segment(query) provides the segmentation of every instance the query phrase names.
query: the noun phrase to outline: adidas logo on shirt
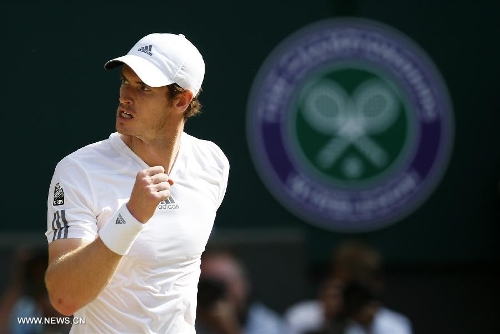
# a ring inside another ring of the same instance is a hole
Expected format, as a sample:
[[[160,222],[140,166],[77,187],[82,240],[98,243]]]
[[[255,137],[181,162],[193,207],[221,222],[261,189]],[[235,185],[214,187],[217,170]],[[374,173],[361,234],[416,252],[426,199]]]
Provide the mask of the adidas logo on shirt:
[[[143,52],[151,56],[153,55],[152,50],[152,45],[147,45],[149,46],[144,46],[140,47],[137,51]]]
[[[158,209],[163,210],[167,210],[178,209],[179,207],[172,196],[169,197],[169,198],[160,202],[158,206]]]

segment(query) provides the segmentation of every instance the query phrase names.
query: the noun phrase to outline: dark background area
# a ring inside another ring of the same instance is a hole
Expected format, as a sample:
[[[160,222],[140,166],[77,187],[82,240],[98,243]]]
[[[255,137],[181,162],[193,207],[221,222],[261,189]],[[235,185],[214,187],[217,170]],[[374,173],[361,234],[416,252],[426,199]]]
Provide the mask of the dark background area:
[[[257,296],[280,312],[295,301],[314,296],[316,285],[335,245],[348,238],[359,238],[379,249],[385,258],[388,287],[387,304],[411,317],[416,333],[500,333],[498,318],[500,239],[499,216],[500,130],[498,86],[500,50],[499,43],[500,1],[394,1],[259,1],[244,2],[216,1],[105,4],[101,2],[35,4],[19,2],[0,3],[2,40],[0,48],[1,59],[0,102],[4,137],[2,175],[4,192],[2,203],[3,221],[0,225],[1,261],[7,265],[15,247],[24,243],[44,243],[47,191],[55,164],[64,156],[86,144],[107,138],[113,130],[119,83],[118,71],[105,71],[102,66],[109,59],[127,52],[138,39],[151,32],[183,33],[198,47],[206,61],[206,73],[201,100],[204,105],[204,114],[187,122],[186,131],[198,137],[214,141],[224,150],[231,163],[231,174],[225,200],[217,215],[215,239],[234,245],[248,262]],[[337,233],[316,227],[293,216],[273,198],[256,173],[246,142],[245,124],[248,95],[257,71],[274,47],[297,30],[317,21],[342,16],[352,16],[372,19],[393,27],[408,36],[427,52],[441,73],[448,87],[454,108],[455,132],[450,163],[444,177],[428,200],[409,216],[383,229],[362,233]]]

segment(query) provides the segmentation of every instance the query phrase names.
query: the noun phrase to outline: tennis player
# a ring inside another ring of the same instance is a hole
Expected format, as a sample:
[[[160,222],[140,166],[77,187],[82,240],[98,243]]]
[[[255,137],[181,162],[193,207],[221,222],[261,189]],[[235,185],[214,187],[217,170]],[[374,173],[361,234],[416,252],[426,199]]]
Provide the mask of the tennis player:
[[[198,99],[205,71],[204,60],[195,46],[182,35],[155,32],[140,39],[126,55],[107,61],[105,69],[117,68],[121,69],[121,84],[116,119],[116,131],[105,140],[85,146],[63,158],[55,168],[48,195],[48,216],[46,236],[49,244],[49,263],[45,279],[51,302],[56,309],[63,314],[85,319],[85,324],[72,326],[71,333],[194,333],[198,282],[200,274],[200,258],[210,235],[216,214],[225,194],[229,171],[229,160],[215,143],[195,138],[183,131],[188,118],[199,113],[201,105]]]

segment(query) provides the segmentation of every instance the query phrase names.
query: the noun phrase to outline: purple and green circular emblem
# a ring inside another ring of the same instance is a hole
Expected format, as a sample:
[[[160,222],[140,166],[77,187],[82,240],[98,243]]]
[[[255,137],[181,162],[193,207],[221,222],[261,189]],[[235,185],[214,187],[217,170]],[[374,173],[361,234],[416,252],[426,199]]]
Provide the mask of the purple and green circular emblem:
[[[357,232],[374,230],[396,222],[410,214],[428,198],[439,182],[447,166],[452,147],[454,125],[451,104],[444,81],[433,63],[421,48],[403,34],[387,26],[370,20],[346,18],[322,21],[304,28],[283,41],[268,57],[259,71],[252,87],[247,110],[247,136],[252,159],[266,187],[283,206],[306,222],[334,231]]]

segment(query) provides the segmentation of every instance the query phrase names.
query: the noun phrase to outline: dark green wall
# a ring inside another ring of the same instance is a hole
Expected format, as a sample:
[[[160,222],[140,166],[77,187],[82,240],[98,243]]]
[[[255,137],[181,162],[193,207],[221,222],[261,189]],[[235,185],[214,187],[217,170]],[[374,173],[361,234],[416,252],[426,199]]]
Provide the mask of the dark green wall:
[[[106,60],[125,52],[141,37],[151,32],[182,32],[197,45],[205,58],[207,69],[202,99],[205,113],[200,117],[189,121],[186,130],[192,134],[218,143],[230,159],[232,168],[226,198],[219,212],[216,224],[218,229],[275,228],[292,228],[304,231],[311,260],[324,260],[333,245],[351,235],[326,231],[299,220],[282,207],[268,192],[255,172],[246,141],[245,118],[248,94],[256,73],[266,57],[279,42],[300,28],[319,20],[348,14],[373,19],[392,26],[409,36],[427,52],[440,70],[449,88],[455,112],[455,142],[448,170],[435,192],[419,209],[408,217],[382,230],[354,235],[368,241],[380,249],[389,261],[398,264],[422,264],[493,262],[499,259],[499,200],[498,196],[500,147],[498,83],[499,73],[498,19],[500,13],[498,1],[459,2],[455,1],[311,1],[252,1],[244,3],[225,1],[209,1],[187,4],[163,1],[161,5],[107,5],[92,2],[49,4],[1,3],[0,8],[3,18],[0,24],[2,35],[0,50],[2,60],[0,98],[4,139],[2,168],[3,190],[2,210],[4,214],[0,232],[45,232],[46,195],[54,166],[63,156],[84,145],[107,137],[114,129],[114,116],[118,95],[118,72],[107,72],[102,67]]]

